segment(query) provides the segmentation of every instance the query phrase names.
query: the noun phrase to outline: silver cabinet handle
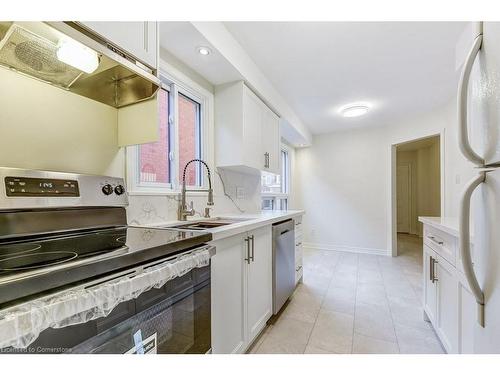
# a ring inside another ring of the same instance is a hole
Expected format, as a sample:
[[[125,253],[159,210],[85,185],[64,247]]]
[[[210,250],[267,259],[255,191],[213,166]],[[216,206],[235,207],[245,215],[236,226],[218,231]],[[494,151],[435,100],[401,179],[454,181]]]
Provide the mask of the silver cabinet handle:
[[[439,245],[443,245],[445,243],[442,241],[437,240],[434,236],[427,236],[427,238],[428,238],[435,243]]]
[[[434,258],[432,258],[432,283],[434,283],[439,280],[438,279],[436,276],[436,270],[435,265],[439,262]]]
[[[248,237],[246,238],[245,239],[247,250],[247,257],[243,259],[248,263],[246,264],[250,264],[250,237],[246,236]]]
[[[486,172],[482,171],[480,174],[471,180],[463,192],[460,203],[459,218],[459,245],[464,273],[469,285],[478,305],[478,323],[483,327],[485,326],[484,307],[484,294],[478,282],[473,266],[470,248],[470,202],[472,193],[479,185],[485,181],[486,176]]]
[[[434,269],[433,264],[433,257],[431,256],[429,256],[429,279],[432,283],[434,278],[433,273]]]
[[[254,241],[255,243],[254,235],[253,235],[249,236],[249,237],[251,241],[251,253],[250,257],[249,257],[252,262],[254,262],[254,254],[255,250]]]
[[[460,78],[458,89],[457,104],[458,132],[459,146],[462,153],[466,158],[476,165],[483,166],[485,162],[483,158],[478,155],[472,148],[469,141],[467,123],[467,114],[468,88],[471,71],[478,52],[481,47],[483,38],[482,33],[476,37],[466,59]]]

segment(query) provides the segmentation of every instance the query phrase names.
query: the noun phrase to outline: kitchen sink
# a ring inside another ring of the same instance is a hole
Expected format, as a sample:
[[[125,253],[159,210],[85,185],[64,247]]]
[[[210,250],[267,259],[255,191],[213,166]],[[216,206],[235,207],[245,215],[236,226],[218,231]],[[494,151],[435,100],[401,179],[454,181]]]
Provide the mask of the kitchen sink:
[[[247,220],[250,219],[227,219],[215,218],[217,219],[198,221],[189,222],[169,227],[173,228],[185,230],[207,230],[224,226]]]

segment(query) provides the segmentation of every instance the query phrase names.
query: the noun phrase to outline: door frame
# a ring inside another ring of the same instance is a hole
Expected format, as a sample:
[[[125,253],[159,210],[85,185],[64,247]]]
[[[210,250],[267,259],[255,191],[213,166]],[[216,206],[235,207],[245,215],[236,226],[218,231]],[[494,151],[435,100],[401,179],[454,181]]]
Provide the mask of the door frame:
[[[419,137],[403,139],[393,143],[390,146],[390,162],[389,201],[389,219],[388,234],[391,256],[398,256],[397,247],[397,187],[396,183],[397,167],[396,158],[397,150],[397,146],[404,144],[437,136],[440,137],[440,206],[441,215],[442,217],[446,216],[445,207],[445,130],[444,128],[439,131],[422,135]]]

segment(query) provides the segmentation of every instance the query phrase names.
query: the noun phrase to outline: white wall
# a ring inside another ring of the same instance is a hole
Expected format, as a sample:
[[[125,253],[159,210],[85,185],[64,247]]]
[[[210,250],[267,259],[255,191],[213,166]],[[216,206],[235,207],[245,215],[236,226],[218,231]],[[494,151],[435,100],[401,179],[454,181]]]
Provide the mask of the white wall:
[[[328,249],[339,249],[389,254],[391,249],[391,173],[392,145],[444,132],[443,149],[445,161],[444,174],[444,209],[443,216],[457,216],[459,196],[463,185],[474,174],[471,166],[460,154],[456,141],[455,103],[451,103],[445,107],[417,118],[402,120],[397,123],[370,129],[363,129],[318,135],[314,137],[312,147],[297,150],[294,178],[294,199],[297,206],[306,210],[304,221],[305,242],[307,246]]]
[[[13,72],[0,67],[0,166],[97,174],[107,174],[115,176],[124,176],[124,155],[117,145],[117,110],[111,107]]]

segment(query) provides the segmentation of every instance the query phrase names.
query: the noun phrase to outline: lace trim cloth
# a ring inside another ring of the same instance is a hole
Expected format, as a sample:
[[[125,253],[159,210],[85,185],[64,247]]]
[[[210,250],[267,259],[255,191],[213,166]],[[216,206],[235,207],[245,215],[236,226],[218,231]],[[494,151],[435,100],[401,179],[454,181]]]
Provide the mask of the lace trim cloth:
[[[201,249],[174,259],[160,263],[145,269],[137,275],[121,277],[87,289],[72,289],[47,296],[2,310],[0,314],[0,348],[10,347],[19,348],[25,348],[35,341],[42,331],[48,328],[62,328],[67,326],[80,324],[103,317],[107,317],[118,304],[136,298],[141,294],[153,288],[160,288],[167,282],[177,277],[184,275],[193,269],[208,266],[210,261],[210,253],[208,249]]]

